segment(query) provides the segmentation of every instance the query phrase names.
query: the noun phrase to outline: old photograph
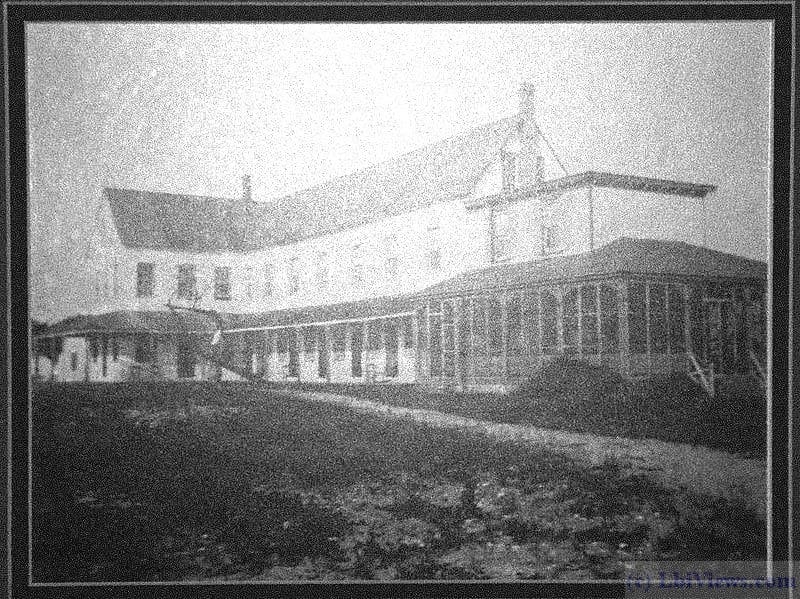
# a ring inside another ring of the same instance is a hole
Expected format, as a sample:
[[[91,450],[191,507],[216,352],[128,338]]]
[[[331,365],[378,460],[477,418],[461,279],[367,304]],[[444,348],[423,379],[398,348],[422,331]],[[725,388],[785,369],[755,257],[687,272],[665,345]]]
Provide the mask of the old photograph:
[[[763,562],[768,558],[768,404],[770,393],[773,24],[757,20],[614,22],[50,22],[25,24],[30,327],[30,583],[37,584],[362,582],[367,581],[630,581],[642,563]]]

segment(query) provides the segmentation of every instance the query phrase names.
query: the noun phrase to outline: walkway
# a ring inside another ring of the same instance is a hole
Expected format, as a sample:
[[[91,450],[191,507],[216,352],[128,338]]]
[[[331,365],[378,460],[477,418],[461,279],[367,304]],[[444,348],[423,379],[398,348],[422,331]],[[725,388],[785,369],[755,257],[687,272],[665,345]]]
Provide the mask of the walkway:
[[[766,461],[762,459],[751,459],[704,447],[649,439],[632,439],[545,429],[527,425],[505,424],[473,419],[425,409],[396,407],[369,400],[362,400],[338,394],[295,390],[275,391],[287,396],[339,404],[355,410],[398,418],[409,419],[437,427],[458,429],[466,432],[486,435],[499,441],[527,442],[572,457],[577,461],[597,465],[607,460],[615,460],[625,472],[646,474],[663,485],[674,488],[685,487],[696,492],[731,498],[740,498],[761,516],[765,516],[766,478]]]

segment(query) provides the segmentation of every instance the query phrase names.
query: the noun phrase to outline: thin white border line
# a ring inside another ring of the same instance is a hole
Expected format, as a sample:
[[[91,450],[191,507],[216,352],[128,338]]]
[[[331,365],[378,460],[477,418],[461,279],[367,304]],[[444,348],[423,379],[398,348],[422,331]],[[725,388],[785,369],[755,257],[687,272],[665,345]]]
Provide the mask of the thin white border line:
[[[787,416],[788,424],[787,468],[788,472],[787,496],[788,560],[788,575],[790,579],[794,576],[793,535],[793,469],[792,465],[793,453],[792,393],[793,369],[793,324],[794,308],[793,304],[794,296],[793,290],[794,274],[794,183],[795,179],[794,160],[795,138],[795,98],[796,36],[796,11],[794,1],[792,7],[791,32],[792,46],[790,64],[790,116],[789,139],[789,281],[788,360],[787,380],[788,412]],[[789,595],[790,599],[794,596],[794,588],[790,586]]]
[[[766,554],[767,576],[771,578],[773,570],[773,542],[772,469],[772,432],[773,428],[772,415],[772,390],[771,375],[773,371],[772,348],[773,344],[772,331],[772,324],[774,320],[772,313],[772,294],[774,274],[774,256],[773,247],[774,229],[773,225],[774,211],[774,195],[773,191],[774,177],[774,163],[773,159],[774,143],[774,104],[775,68],[774,57],[776,49],[775,30],[774,20],[769,30],[771,39],[769,58],[770,70],[769,103],[768,108],[770,129],[771,133],[769,137],[767,154],[768,168],[767,194],[769,209],[769,221],[768,225],[770,256],[768,269],[767,292],[767,355],[765,388],[766,396],[766,504],[765,509],[766,531]]]
[[[526,0],[513,1],[505,0],[494,5],[487,2],[472,2],[461,0],[450,1],[444,0],[438,2],[430,0],[423,0],[404,2],[386,2],[365,0],[361,2],[348,1],[312,2],[242,2],[194,1],[190,0],[159,3],[155,2],[116,2],[112,0],[107,2],[97,1],[82,1],[68,2],[69,5],[90,6],[183,6],[188,5],[209,7],[220,6],[277,6],[304,7],[353,6],[357,7],[390,6],[404,7],[409,6],[484,6],[488,7],[501,6],[515,7],[520,6],[571,6],[615,6],[619,5],[646,6],[656,5],[663,6],[661,2],[651,1],[623,0],[612,1],[606,0],[569,1],[556,3],[544,1]],[[725,6],[794,5],[793,0],[747,0],[743,1],[729,0],[675,0],[668,3],[672,5],[691,6],[720,5]],[[6,3],[12,6],[59,6],[49,2],[11,2]]]
[[[772,241],[773,233],[772,219],[773,206],[772,195],[773,170],[772,157],[773,139],[770,135],[768,158],[769,162],[770,232],[770,257],[767,301],[768,305],[769,330],[767,360],[767,370],[770,375],[767,379],[767,500],[766,510],[767,530],[767,573],[772,574],[772,491],[771,487],[772,473],[771,461],[772,451],[772,420],[771,416],[772,396],[771,374],[772,370],[772,292],[773,264]],[[28,389],[28,553],[28,584],[33,587],[89,586],[178,585],[255,584],[331,584],[320,581],[283,581],[279,583],[271,581],[208,581],[128,582],[66,583],[34,583],[32,575],[32,480],[32,466],[31,462],[32,448],[31,388],[29,384]],[[229,6],[233,5],[250,6],[268,5],[273,6],[402,6],[488,6],[486,2],[412,2],[404,3],[382,2],[369,2],[361,2],[292,3],[274,2],[253,3],[209,2],[136,3],[145,6],[193,5],[212,6]],[[11,429],[11,373],[10,369],[11,317],[10,302],[7,302],[8,321],[7,326],[9,355],[7,388],[9,400],[7,410],[8,417],[7,458],[8,497],[7,516],[9,528],[7,537],[8,559],[8,594],[10,599],[12,586],[11,521],[12,514],[11,503],[12,492]],[[794,53],[795,11],[793,0],[763,1],[753,0],[738,2],[726,2],[721,0],[708,2],[694,1],[676,1],[671,3],[678,5],[704,5],[708,4],[731,5],[792,5],[792,36],[793,42],[790,79],[792,87],[790,91],[790,105],[793,110],[794,104],[794,75],[795,57]],[[50,3],[40,2],[12,2],[5,3],[3,8],[4,52],[6,59],[4,67],[6,79],[8,81],[7,5],[16,6],[54,6]],[[654,5],[658,2],[638,2],[629,0],[613,2],[600,0],[596,2],[562,2],[556,6],[615,5]],[[792,527],[791,521],[792,507],[791,436],[792,428],[790,419],[789,424],[789,519],[789,549],[791,553]],[[789,191],[790,209],[793,205],[793,156],[791,152],[794,141],[794,115],[792,111],[790,115],[790,174]],[[773,38],[773,50],[770,55],[772,82],[770,89],[770,115],[774,117],[774,107],[773,88],[775,84],[773,59],[774,51],[774,19],[770,32]],[[7,193],[6,205],[10,208],[10,134],[7,129],[6,141],[6,165],[9,176],[6,183]],[[793,295],[791,291],[793,258],[791,254],[793,239],[793,216],[790,214],[790,255],[789,259],[790,271],[790,301]],[[489,583],[493,584],[505,582],[501,581],[396,581],[394,582],[419,584],[445,582]],[[790,321],[789,332],[789,399],[791,399],[792,351],[792,329]],[[127,3],[101,2],[72,2],[69,4],[93,6],[125,6]],[[6,263],[10,266],[10,218],[6,226],[7,234]],[[510,5],[541,5],[554,6],[548,2],[523,1],[507,4]],[[6,104],[5,115],[7,124],[10,117],[8,85],[4,91]],[[620,580],[599,579],[595,580],[578,581],[582,583],[611,583],[620,584]],[[382,581],[347,581],[347,584],[386,584]],[[554,582],[573,584],[573,581],[525,581],[534,584],[550,584]],[[10,267],[7,276],[7,294],[10,294]],[[232,329],[228,332],[239,332],[251,330],[266,330],[265,329]],[[27,350],[30,355],[30,319],[28,325],[29,341]],[[272,328],[293,328],[300,325],[286,325]],[[792,562],[789,558],[789,577],[792,572]],[[369,318],[373,320],[387,317],[380,316]],[[348,321],[331,321],[331,323],[352,322]],[[791,400],[789,404],[789,415],[791,418]],[[790,305],[788,314],[792,315],[792,306]],[[640,21],[624,21],[632,24]],[[702,20],[684,22],[707,22]],[[29,254],[26,261],[30,261]]]
[[[9,104],[10,96],[8,83],[9,79],[8,26],[8,6],[4,4],[3,9],[3,33],[4,75],[6,83],[4,91],[4,115],[6,127],[6,134],[4,139],[6,178],[6,255],[7,274],[6,272],[7,334],[6,348],[7,352],[7,488],[8,503],[6,511],[7,525],[7,594],[9,599],[12,597],[12,539],[13,521],[12,498],[13,492],[12,427],[12,372],[11,321],[12,317],[11,306],[11,241],[10,237],[11,229],[10,223],[11,217],[11,180],[10,157],[10,109]]]

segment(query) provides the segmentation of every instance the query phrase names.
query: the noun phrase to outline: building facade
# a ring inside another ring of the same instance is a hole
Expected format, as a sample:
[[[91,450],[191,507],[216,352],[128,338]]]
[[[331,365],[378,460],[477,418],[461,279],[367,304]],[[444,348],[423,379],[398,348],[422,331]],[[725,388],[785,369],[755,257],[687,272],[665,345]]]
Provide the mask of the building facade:
[[[555,356],[568,355],[609,366],[631,377],[685,369],[691,360],[727,372],[757,369],[765,353],[766,264],[702,247],[704,199],[716,189],[709,185],[599,172],[565,174],[548,148],[535,121],[533,89],[522,87],[519,113],[388,161],[271,202],[254,202],[246,177],[241,199],[226,199],[109,188],[99,198],[88,266],[94,274],[89,311],[51,325],[37,337],[35,371],[39,377],[68,381],[246,378],[330,382],[409,382],[465,388],[504,387],[527,376]]]

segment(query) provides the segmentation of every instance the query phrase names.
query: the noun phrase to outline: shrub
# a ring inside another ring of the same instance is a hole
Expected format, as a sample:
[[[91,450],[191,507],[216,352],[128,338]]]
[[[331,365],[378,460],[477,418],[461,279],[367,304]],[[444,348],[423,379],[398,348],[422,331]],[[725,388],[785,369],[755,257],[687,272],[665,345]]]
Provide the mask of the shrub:
[[[627,384],[621,375],[606,367],[589,364],[576,359],[559,357],[510,393],[506,401],[497,403],[494,418],[502,420],[531,423],[540,426],[606,433],[617,433],[621,421],[625,418],[625,400]]]

